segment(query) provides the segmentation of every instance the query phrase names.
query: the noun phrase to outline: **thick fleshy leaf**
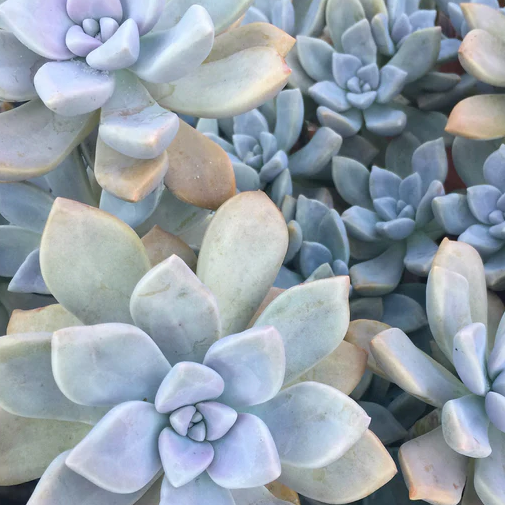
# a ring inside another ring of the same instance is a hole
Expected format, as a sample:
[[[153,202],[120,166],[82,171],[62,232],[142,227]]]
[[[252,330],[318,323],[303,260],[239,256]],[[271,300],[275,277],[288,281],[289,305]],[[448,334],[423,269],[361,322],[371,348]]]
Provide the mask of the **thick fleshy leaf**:
[[[441,37],[441,31],[440,27],[432,27],[419,30],[411,34],[403,43],[394,57],[390,60],[388,64],[407,72],[408,76],[406,80],[407,83],[413,82],[421,77],[434,67],[438,57],[440,49]]]
[[[502,193],[497,187],[487,184],[483,184],[467,188],[467,203],[472,213],[481,223],[488,224],[493,224],[490,220],[490,215],[497,207],[497,203],[502,194]]]
[[[70,18],[77,24],[81,24],[86,18],[99,19],[105,17],[114,18],[119,24],[123,17],[123,9],[120,0],[108,0],[104,1],[96,0],[67,0],[66,10]]]
[[[215,38],[211,52],[205,61],[206,63],[227,57],[235,53],[250,47],[266,46],[275,49],[281,56],[285,57],[293,46],[294,39],[282,30],[264,20],[261,22],[256,22],[238,27],[223,33]]]
[[[383,297],[383,313],[381,321],[392,327],[401,328],[406,334],[415,331],[428,324],[424,308],[414,299],[408,296],[398,293],[393,293]]]
[[[152,267],[154,267],[175,254],[185,262],[193,272],[196,269],[197,259],[196,255],[189,245],[177,236],[167,232],[156,224],[147,234],[142,237],[142,242],[144,245]]]
[[[264,485],[278,478],[281,473],[281,466],[275,443],[266,424],[259,418],[250,414],[239,414],[237,420],[225,437],[213,442],[215,457],[207,471],[212,480],[220,486],[229,489],[242,489]]]
[[[350,274],[353,288],[360,294],[364,296],[381,296],[391,292],[399,285],[404,269],[404,260],[406,249],[405,242],[399,242],[389,247],[386,251],[370,260],[359,263],[353,266],[350,270]]]
[[[412,158],[412,170],[420,175],[423,185],[423,193],[426,193],[432,181],[436,180],[444,182],[447,176],[448,168],[448,164],[443,137],[429,142],[425,142],[414,151]]]
[[[138,60],[140,51],[139,31],[134,19],[126,19],[119,27],[103,44],[89,53],[86,58],[86,63],[93,69],[110,72],[127,68],[131,66]],[[101,23],[104,23],[102,18]]]
[[[382,332],[373,339],[370,345],[371,351],[376,361],[389,378],[410,394],[436,407],[441,407],[448,401],[470,393],[465,386],[453,375],[437,362],[416,347],[408,337],[399,329],[393,328]]]
[[[155,404],[158,411],[165,413],[172,412],[183,406],[190,405],[203,401],[215,399],[221,395],[224,389],[224,381],[215,371],[203,365],[192,362],[180,362],[173,367],[163,381],[157,392]]]
[[[451,362],[453,358],[453,339],[459,330],[472,323],[471,306],[469,284],[463,276],[434,264],[428,278],[427,293],[427,312],[431,330],[438,345]]]
[[[59,304],[55,304],[40,308],[31,310],[14,310],[11,316],[7,330],[7,334],[15,334],[39,332],[47,332],[51,333],[60,329],[75,326],[82,326],[82,322],[79,320]]]
[[[497,13],[498,3],[494,0],[484,0],[479,3],[466,3],[461,8],[468,26],[471,30],[481,28],[486,30],[497,37],[501,37],[505,28],[505,18]]]
[[[164,478],[161,491],[161,498],[160,505],[170,505],[174,503],[181,505],[191,505],[195,503],[205,503],[209,505],[236,505],[229,490],[216,484],[205,472],[194,480],[184,486],[177,488],[171,485],[167,478]]]
[[[237,412],[230,407],[222,403],[209,401],[211,402],[199,402],[196,407],[205,420],[206,432],[206,440],[210,441],[214,441],[219,439],[226,435],[231,428],[235,423],[237,419]]]
[[[455,451],[460,454],[473,458],[487,458],[491,453],[491,448],[488,435],[489,419],[486,412],[484,399],[476,395],[472,394],[453,400],[448,401],[444,406],[442,412],[442,425],[444,438],[447,444]]]
[[[387,378],[384,372],[376,361],[370,349],[370,343],[375,336],[384,331],[390,328],[387,324],[377,321],[365,319],[352,320],[344,340],[355,345],[367,352],[368,359],[367,363],[370,370],[381,377]]]
[[[396,97],[401,92],[408,77],[407,72],[392,65],[385,65],[380,72],[380,85],[377,90],[377,103],[386,104]]]
[[[286,361],[283,339],[275,327],[269,326],[260,327],[256,326],[239,334],[227,336],[214,343],[206,353],[203,363],[218,372],[225,382],[224,391],[219,400],[235,408],[251,406],[266,402],[274,397],[280,390],[283,384]]]
[[[20,227],[7,225],[2,225],[0,228],[0,275],[6,277],[13,277],[24,262],[31,252],[39,247],[41,236],[37,233]]]
[[[120,0],[123,8],[123,15],[124,19],[133,19],[136,23],[139,29],[140,36],[144,35],[150,31],[158,21],[160,16],[162,13],[166,3],[161,0],[144,0],[141,5],[135,0]]]
[[[2,408],[15,415],[44,419],[56,419],[66,421],[78,421],[93,425],[107,410],[80,406],[70,401],[59,389],[53,376],[51,364],[51,333],[28,333],[5,336],[0,339],[0,367],[1,381],[3,385],[0,400]]]
[[[377,225],[380,221],[379,217],[375,212],[359,206],[353,206],[342,213],[342,217],[349,235],[362,241],[373,242],[380,240],[381,238],[377,230]]]
[[[39,249],[36,249],[28,255],[23,263],[19,268],[9,284],[9,291],[17,293],[35,293],[49,295],[51,294],[46,285],[42,277],[40,266]]]
[[[235,116],[257,107],[275,96],[285,86],[291,71],[277,51],[269,47],[252,47],[213,62],[205,63],[186,76],[169,84],[153,84],[145,83],[147,88],[160,105],[177,112],[199,117],[208,117],[221,118]]]
[[[385,448],[376,436],[369,429],[354,446],[338,460],[325,467],[308,471],[304,468],[298,468],[283,464],[282,469],[282,474],[279,480],[284,484],[304,496],[330,504],[344,504],[359,500],[369,495],[387,483],[397,472],[395,463]]]
[[[298,495],[281,484],[277,482],[275,482],[265,487],[260,487],[241,490],[240,489],[231,491],[235,504],[236,505],[287,505],[292,504],[299,505]],[[276,487],[272,490],[271,486],[275,486]]]
[[[208,442],[196,442],[188,437],[182,436],[176,433],[170,428],[166,427],[161,433],[159,439],[159,451],[166,477],[172,486],[178,488],[187,484],[192,481],[208,468],[214,457],[214,451],[212,445]]]
[[[276,98],[276,124],[274,134],[278,144],[278,148],[283,150],[289,152],[298,139],[302,130],[304,115],[304,108],[303,97],[299,89],[282,91]]]
[[[177,256],[173,255],[159,264],[151,270],[140,280],[132,294],[130,304],[130,311],[135,324],[147,332],[172,364],[182,361],[192,361],[201,362],[210,346],[218,339],[221,333],[221,325],[216,300],[208,288],[202,284],[188,266]],[[171,310],[164,310],[169,306]]]
[[[192,127],[181,121],[177,135],[168,148],[167,152],[170,160],[170,168],[165,177],[165,184],[174,194],[178,199],[199,207],[216,210],[227,200],[236,194],[235,178],[230,160],[222,148]],[[192,169],[188,170],[189,165]]]
[[[286,355],[286,371],[284,383],[288,384],[307,371],[335,350],[344,338],[349,322],[349,312],[348,299],[349,277],[335,277],[329,279],[325,279],[294,287],[281,294],[270,304],[256,321],[254,326],[272,325],[277,329],[283,338]],[[306,345],[307,337],[313,342],[309,349]]]
[[[10,224],[24,228],[41,234],[52,206],[54,199],[50,193],[29,182],[18,183],[0,184],[0,213]]]
[[[317,108],[317,118],[322,125],[332,129],[344,138],[352,137],[359,132],[363,125],[363,115],[360,110],[353,108],[348,111],[340,113],[335,112],[327,107],[322,106]]]
[[[439,250],[434,260],[434,266],[441,267],[462,275],[467,280],[469,287],[471,322],[480,322],[487,324],[488,315],[487,300],[487,291],[483,271],[482,261],[476,250],[466,244],[461,242],[444,239],[440,245]],[[454,286],[449,285],[449,289],[454,289]],[[449,351],[452,355],[452,344]],[[427,310],[429,313],[432,308]]]
[[[94,166],[94,174],[98,183],[104,190],[118,198],[129,202],[136,203],[150,195],[161,183],[169,167],[168,153],[164,150],[161,155],[154,159],[142,160],[124,155],[108,146],[102,139],[98,136],[96,151],[96,158]]]
[[[101,195],[99,208],[117,217],[131,227],[135,228],[142,224],[152,215],[159,203],[165,186],[161,185],[152,192],[152,193],[142,200],[134,203],[128,202],[118,198],[104,190],[102,191]]]
[[[420,276],[426,277],[429,273],[436,253],[437,253],[438,247],[437,243],[430,238],[424,231],[417,231],[407,238],[407,252],[404,259],[405,266],[410,272]]]
[[[454,336],[453,347],[453,362],[459,376],[464,383],[474,395],[484,396],[489,391],[490,386],[486,368],[486,357],[488,345],[486,327],[483,323],[474,323],[463,328]]]
[[[90,113],[98,109],[107,102],[113,94],[115,87],[115,76],[105,72],[90,71],[89,67],[83,62],[76,60],[71,61],[49,62],[44,64],[37,72],[34,78],[34,84],[40,98],[49,109],[58,115],[67,116],[76,116]]]
[[[167,29],[175,25],[192,4],[197,3],[205,8],[209,13],[215,26],[216,33],[221,33],[241,17],[252,4],[254,0],[225,0],[217,3],[213,0],[183,0],[172,0],[166,6],[159,21],[154,28],[155,31]]]
[[[2,49],[0,57],[0,97],[6,101],[23,101],[36,98],[37,94],[33,84],[33,70],[46,61],[38,55],[31,51],[26,47],[12,34],[3,30],[0,34],[0,42]]]
[[[350,158],[338,156],[333,158],[332,167],[332,174],[333,180],[338,191],[345,201],[351,205],[355,205],[370,209],[372,208],[372,201],[369,195],[369,183],[370,173],[364,165]]]
[[[503,53],[505,50],[505,44],[502,39],[495,36],[484,29],[474,29],[464,39],[458,52],[459,59],[464,69],[479,80],[488,84],[501,87],[505,86],[505,72],[504,68],[505,60]],[[495,15],[500,18],[500,13]]]
[[[0,180],[9,182],[20,181],[43,175],[58,166],[72,151],[79,144],[89,135],[97,123],[98,117],[94,114],[67,118],[53,114],[40,100],[34,100],[8,112],[2,113],[0,117]],[[30,156],[19,156],[19,153],[31,153]]]
[[[347,29],[345,31],[342,35],[340,40],[344,51],[344,53],[352,55],[360,59],[364,66],[365,65],[376,63],[377,51],[377,47],[374,41],[369,21],[365,19],[356,22]]]
[[[367,129],[376,134],[382,136],[397,136],[405,129],[407,122],[407,117],[404,112],[383,104],[375,103],[363,112]]]
[[[365,371],[367,362],[367,352],[356,345],[343,341],[334,351],[304,374],[297,378],[297,382],[313,381],[331,386],[346,394],[350,394],[359,383]]]
[[[101,503],[107,503],[111,505],[132,505],[136,504],[141,505],[140,498],[148,491],[150,484],[136,492],[131,494],[117,494],[107,491],[92,483],[88,480],[69,469],[64,462],[71,452],[70,450],[59,455],[54,460],[49,466],[37,486],[30,500],[33,505],[68,505],[74,503],[79,502],[83,505],[89,505]]]
[[[505,463],[505,434],[491,426],[489,436],[492,449],[491,455],[486,458],[478,459],[475,464],[475,474],[474,481],[475,489],[480,499],[487,505],[499,505],[505,492],[505,481],[503,473],[503,466]]]
[[[201,6],[197,4],[190,7],[185,13],[176,26],[168,30],[153,32],[142,38],[140,45],[140,54],[138,60],[131,70],[143,80],[153,83],[168,83],[180,79],[199,67],[209,54],[212,48],[214,40],[214,26],[208,12]]]
[[[53,206],[42,238],[40,258],[43,277],[49,289],[61,304],[86,324],[94,324],[106,322],[132,322],[129,310],[130,297],[137,282],[150,268],[149,260],[141,241],[132,229],[118,219],[100,210],[69,200],[58,198]]]
[[[77,404],[95,406],[113,406],[126,401],[141,400],[153,402],[158,388],[170,370],[170,365],[159,349],[149,336],[136,327],[119,323],[111,323],[101,325],[77,327],[59,330],[52,335],[52,364],[53,374],[59,388],[67,397]]]
[[[402,471],[409,490],[409,496],[411,500],[423,500],[435,503],[443,503],[447,505],[457,505],[461,498],[466,479],[468,459],[452,450],[447,444],[444,439],[441,426],[430,432],[402,445],[399,455]]]
[[[248,410],[263,420],[267,425],[274,439],[282,463],[301,468],[319,468],[329,465],[344,455],[365,433],[371,420],[364,410],[346,395],[337,390],[326,385],[313,382],[302,382],[284,390],[271,401]]]
[[[454,135],[458,135],[477,140],[485,140],[498,139],[505,136],[505,97],[502,93],[495,95],[480,95],[467,98],[459,102],[454,108],[451,113],[446,127],[446,131]],[[478,115],[475,111],[479,111]]]
[[[314,80],[320,82],[333,80],[332,70],[332,60],[335,52],[329,44],[321,39],[299,35],[297,38],[297,52],[300,63],[306,73]]]
[[[162,467],[158,449],[158,437],[168,421],[168,417],[158,413],[151,403],[139,401],[121,403],[105,415],[86,437],[73,449],[66,459],[66,465],[72,470],[101,488],[112,493],[127,494],[139,491],[151,481],[158,473]]]
[[[201,247],[197,269],[197,275],[205,285],[209,287],[216,297],[221,315],[224,335],[240,332],[245,328],[271,287],[285,256],[288,244],[288,232],[283,216],[264,193],[256,192],[244,192],[230,199],[217,211],[208,228]]]
[[[33,419],[15,416],[1,409],[0,410],[0,485],[5,486],[15,485],[30,481],[40,477],[54,458],[64,451],[74,447],[91,429],[90,425],[70,422],[41,419]]]
[[[54,60],[66,60],[74,56],[67,48],[65,42],[65,34],[73,24],[72,20],[68,17],[66,9],[66,0],[51,0],[35,3],[29,0],[11,0],[2,2],[0,6],[0,23],[3,29],[13,33],[20,42],[36,53],[46,58]]]
[[[485,407],[487,415],[496,428],[505,433],[505,397],[497,392],[491,391],[486,395],[485,402]]]
[[[371,418],[370,428],[373,433],[378,436],[382,443],[387,445],[400,440],[407,436],[407,430],[398,422],[390,411],[378,403],[366,402],[359,402],[359,404]]]
[[[458,235],[462,233],[469,227],[479,222],[477,220],[470,210],[466,196],[458,193],[452,193],[447,195],[434,198],[432,202],[432,206],[433,212],[438,223],[443,227],[446,232],[454,235]]]
[[[111,98],[102,108],[99,131],[100,139],[113,149],[129,157],[140,159],[153,159],[161,155],[168,147],[176,135],[179,125],[179,118],[173,113],[162,108],[155,102],[141,83],[134,75],[126,71],[115,73],[116,84],[114,93]]]

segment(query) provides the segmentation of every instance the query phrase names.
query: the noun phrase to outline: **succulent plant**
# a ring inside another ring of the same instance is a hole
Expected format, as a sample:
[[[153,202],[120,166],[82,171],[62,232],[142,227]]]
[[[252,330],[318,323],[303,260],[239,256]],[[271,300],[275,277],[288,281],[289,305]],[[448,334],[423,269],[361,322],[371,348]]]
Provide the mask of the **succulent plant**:
[[[329,128],[320,128],[309,142],[299,150],[290,155],[292,148],[299,139],[304,120],[304,106],[302,94],[298,89],[282,91],[275,99],[270,112],[275,118],[274,123],[271,127],[267,118],[259,109],[255,109],[232,119],[232,127],[225,138],[219,136],[220,130],[217,120],[199,120],[197,128],[222,147],[228,154],[234,169],[238,191],[249,191],[266,188],[273,201],[280,207],[285,196],[292,194],[293,189],[292,178],[309,178],[319,173],[330,163],[332,158],[338,151],[342,143],[342,138]],[[223,130],[228,125],[222,123]]]
[[[152,268],[143,245],[129,227],[108,213],[60,197],[54,203],[41,242],[41,264],[45,282],[60,304],[41,310],[15,313],[9,324],[9,334],[0,341],[0,371],[3,387],[0,396],[0,483],[13,484],[42,476],[31,500],[34,504],[75,503],[90,495],[100,503],[130,503],[158,503],[161,484],[161,503],[197,504],[203,501],[222,505],[251,504],[271,496],[261,486],[276,479],[296,491],[326,502],[351,502],[372,492],[395,475],[396,467],[380,442],[367,428],[370,419],[356,403],[331,386],[333,366],[350,355],[335,356],[348,325],[348,278],[342,277],[294,287],[266,306],[249,330],[244,331],[271,286],[286,251],[288,239],[284,220],[272,202],[261,192],[245,192],[229,200],[214,216],[201,248],[196,275],[175,255]],[[306,353],[306,335],[314,335],[310,353]],[[31,458],[26,458],[20,444],[30,447]],[[322,379],[323,384],[307,381],[306,376]]]
[[[480,3],[464,3],[460,5],[470,30],[464,39],[459,50],[459,60],[466,71],[480,81],[499,88],[505,88],[505,79],[504,74],[505,62],[502,49],[505,38],[505,13]],[[467,98],[457,104],[451,113],[447,127],[447,131],[453,134],[473,139],[485,140],[501,138],[505,136],[505,93],[501,93],[478,95]]]
[[[351,257],[360,261],[351,267],[350,274],[353,287],[358,293],[367,296],[380,296],[393,291],[400,282],[404,268],[417,275],[426,276],[438,247],[434,241],[442,235],[443,231],[434,218],[432,202],[435,197],[445,194],[443,183],[447,175],[448,165],[443,138],[419,145],[415,138],[411,137],[411,151],[405,152],[402,158],[387,157],[391,163],[388,170],[373,166],[371,172],[363,165],[351,159],[337,156],[333,161],[333,177],[337,190],[345,201],[352,205],[342,215],[350,241]]]
[[[499,232],[504,228],[504,213],[501,209],[505,197],[501,198],[505,187],[503,182],[505,178],[505,147],[503,144],[499,149],[490,155],[483,164],[482,174],[484,179],[481,184],[474,185],[467,187],[466,194],[454,193],[433,199],[433,210],[437,220],[448,234],[458,236],[458,240],[473,246],[479,253],[484,263],[487,284],[490,289],[501,290],[505,287],[505,234]]]
[[[345,138],[360,132],[364,122],[368,130],[382,136],[397,136],[406,126],[406,116],[402,111],[394,108],[394,99],[399,96],[405,85],[418,79],[427,73],[435,64],[440,47],[440,28],[425,28],[412,33],[401,44],[394,57],[384,64],[380,51],[391,52],[393,47],[384,41],[393,43],[389,36],[389,20],[385,4],[381,2],[363,4],[358,0],[347,1],[339,0],[328,0],[326,18],[333,47],[321,40],[303,36],[297,36],[297,49],[300,62],[308,77],[314,84],[308,88],[308,92],[319,105],[318,118],[323,125],[332,127]],[[383,40],[374,38],[373,25],[377,34],[381,34]],[[387,20],[387,30],[381,29],[381,21]],[[370,23],[370,18],[376,19],[374,25]],[[419,47],[424,48],[420,57]],[[392,8],[391,13],[397,12]]]
[[[502,505],[505,491],[505,475],[502,470],[505,459],[505,399],[503,385],[505,346],[504,318],[497,326],[494,322],[497,316],[502,317],[503,303],[496,314],[491,313],[487,303],[485,276],[482,262],[476,250],[463,242],[453,242],[445,239],[434,260],[427,287],[427,312],[431,331],[448,364],[449,370],[422,352],[399,329],[389,329],[378,334],[371,342],[372,353],[378,365],[392,381],[414,396],[441,410],[441,426],[403,445],[400,450],[400,462],[410,493],[410,498],[457,505],[465,490],[464,502],[473,496],[485,505]]]
[[[214,2],[206,0],[198,2],[151,0],[140,3],[130,0],[108,0],[102,3],[95,0],[8,0],[0,4],[1,47],[0,56],[0,97],[4,100],[29,102],[0,116],[0,178],[4,181],[21,181],[45,174],[54,168],[98,126],[98,133],[94,169],[96,178],[103,188],[118,198],[133,202],[141,200],[154,191],[167,173],[168,167],[167,149],[173,141],[185,148],[186,158],[194,152],[187,146],[198,141],[193,130],[179,128],[179,118],[170,109],[183,113],[213,117],[234,115],[252,109],[276,94],[287,82],[289,71],[283,58],[294,42],[288,35],[271,25],[256,24],[216,37],[244,13],[250,2],[246,0]],[[181,169],[175,164],[171,169],[174,190],[181,185]],[[214,163],[215,174],[218,178],[223,164]],[[195,204],[199,191],[197,182],[192,197]],[[216,152],[210,151],[207,155],[209,167]],[[223,180],[232,187],[225,168]]]

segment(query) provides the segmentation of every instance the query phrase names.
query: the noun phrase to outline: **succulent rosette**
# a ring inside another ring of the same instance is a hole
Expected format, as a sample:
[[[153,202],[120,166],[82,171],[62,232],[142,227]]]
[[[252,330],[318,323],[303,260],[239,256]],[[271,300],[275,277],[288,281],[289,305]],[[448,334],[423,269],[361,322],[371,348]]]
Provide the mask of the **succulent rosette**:
[[[502,303],[488,303],[483,263],[476,250],[467,244],[445,239],[434,260],[427,287],[427,312],[430,329],[443,357],[436,361],[416,347],[401,330],[395,328],[380,332],[371,342],[371,351],[377,365],[383,374],[413,396],[439,409],[429,415],[437,422],[422,435],[402,445],[400,452],[400,462],[412,499],[452,505],[469,500],[477,500],[485,505],[502,505],[505,494],[505,476],[503,469],[505,458],[505,334],[504,308]]]
[[[480,184],[468,185],[466,194],[454,193],[444,196],[438,197],[433,200],[433,210],[438,221],[443,227],[446,233],[458,236],[458,240],[467,243],[475,248],[483,259],[488,287],[500,291],[505,285],[504,269],[505,253],[505,228],[504,207],[505,198],[503,194],[505,187],[503,183],[505,179],[505,146],[502,145],[499,149],[488,156],[483,165],[480,176],[482,180]],[[457,148],[458,153],[463,148]],[[479,176],[473,175],[474,179]],[[462,176],[466,179],[464,172]]]
[[[405,135],[389,145],[386,157],[389,169],[382,169],[376,166],[370,171],[362,164],[352,159],[338,156],[333,159],[333,177],[337,190],[344,200],[353,206],[342,212],[342,219],[345,224],[350,241],[350,256],[357,261],[350,269],[352,284],[359,294],[367,296],[379,296],[392,292],[400,282],[405,268],[416,275],[427,276],[438,247],[435,241],[443,235],[443,229],[435,219],[432,206],[433,198],[446,194],[443,185],[447,175],[448,165],[443,138],[421,144],[411,135]],[[402,157],[396,155],[406,147]]]
[[[342,138],[329,128],[319,128],[311,140],[299,150],[292,152],[295,145],[299,140],[304,121],[304,101],[299,89],[282,90],[277,97],[269,104],[228,120],[219,121],[203,119],[198,122],[197,129],[222,147],[227,153],[233,166],[238,191],[266,190],[274,202],[280,207],[286,195],[291,195],[293,191],[293,177],[300,182],[322,172],[331,162],[332,157],[337,154],[342,144]]]
[[[88,498],[103,504],[254,504],[260,499],[275,500],[262,486],[276,480],[307,496],[330,503],[352,502],[372,492],[393,477],[396,467],[380,442],[367,428],[370,421],[364,410],[334,385],[348,393],[356,386],[364,369],[364,353],[351,344],[341,344],[349,323],[348,277],[338,277],[295,287],[258,309],[268,293],[284,257],[288,241],[286,225],[276,206],[261,192],[244,192],[225,203],[212,219],[202,245],[195,274],[178,256],[172,256],[153,267],[143,244],[128,226],[106,212],[61,198],[55,201],[42,237],[41,264],[44,280],[59,303],[36,311],[15,311],[9,323],[8,334],[0,340],[0,376],[4,386],[0,395],[0,484],[10,485],[42,477],[29,503],[34,504],[73,504]],[[340,377],[334,367],[352,362],[352,373]],[[308,353],[305,343],[308,335],[314,336]]]
[[[154,0],[139,2],[132,0],[7,0],[0,5],[1,46],[0,57],[0,95],[2,99],[28,103],[0,117],[1,141],[0,180],[19,181],[43,175],[53,169],[98,126],[94,165],[95,176],[102,187],[115,196],[130,201],[139,201],[151,193],[163,181],[168,169],[167,147],[176,139],[180,145],[199,141],[191,131],[180,131],[178,116],[167,109],[199,116],[229,116],[250,110],[276,94],[287,82],[289,71],[282,58],[292,46],[291,38],[279,29],[256,23],[245,30],[257,38],[242,45],[239,41],[244,30],[224,39],[215,36],[229,27],[250,6],[248,1],[195,2]],[[248,81],[247,91],[240,83]],[[253,63],[258,72],[250,73]]]

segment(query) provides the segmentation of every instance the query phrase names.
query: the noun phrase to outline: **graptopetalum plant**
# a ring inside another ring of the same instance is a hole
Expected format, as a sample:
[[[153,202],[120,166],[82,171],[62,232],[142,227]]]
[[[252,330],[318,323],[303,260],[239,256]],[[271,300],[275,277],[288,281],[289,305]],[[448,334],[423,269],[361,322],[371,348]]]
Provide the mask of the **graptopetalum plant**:
[[[268,109],[270,114],[265,115],[258,108],[224,122],[204,119],[199,121],[197,128],[222,147],[227,153],[233,165],[238,191],[266,190],[274,202],[280,207],[286,195],[293,195],[293,178],[308,179],[322,171],[330,164],[333,156],[337,154],[342,143],[342,137],[326,126],[319,128],[307,144],[291,154],[294,145],[299,139],[304,121],[304,101],[299,89],[281,91]],[[224,132],[220,137],[220,127]]]
[[[492,314],[487,302],[485,277],[483,263],[477,251],[467,244],[444,239],[435,257],[427,286],[427,313],[431,331],[444,356],[448,369],[422,352],[399,329],[389,329],[378,334],[371,342],[371,351],[378,365],[389,378],[410,394],[441,410],[441,426],[401,446],[400,461],[411,499],[420,499],[433,503],[458,504],[463,494],[463,503],[474,503],[478,500],[485,505],[502,505],[505,494],[505,317],[496,328],[494,320],[503,314],[503,305],[498,314]]]
[[[362,261],[351,267],[350,272],[353,287],[361,294],[373,296],[386,294],[394,290],[399,283],[405,268],[416,275],[427,276],[438,245],[434,242],[443,235],[443,230],[435,219],[432,208],[433,198],[444,194],[444,182],[447,175],[448,165],[443,138],[420,145],[414,149],[410,159],[409,153],[402,159],[397,158],[388,170],[373,166],[371,172],[363,165],[352,159],[338,156],[333,159],[333,178],[338,191],[344,200],[353,205],[341,215],[350,238],[351,257]],[[417,140],[412,139],[411,147],[415,147]]]
[[[348,503],[366,496],[391,479],[397,468],[377,437],[367,429],[370,419],[359,405],[331,385],[338,379],[333,367],[352,358],[353,373],[338,380],[348,392],[360,381],[355,371],[362,368],[364,354],[343,340],[349,323],[348,277],[338,277],[293,287],[261,309],[250,329],[246,329],[272,284],[285,255],[288,239],[284,219],[273,203],[261,192],[243,192],[219,208],[207,231],[200,252],[196,276],[179,257],[172,256],[151,269],[143,244],[128,226],[107,213],[60,197],[55,201],[41,240],[41,264],[45,282],[59,303],[42,310],[13,313],[7,336],[0,338],[0,375],[3,387],[0,393],[0,483],[15,484],[42,476],[29,505],[98,503],[109,504],[252,505],[275,500],[263,486],[277,479],[297,492],[327,503]]]
[[[404,20],[390,31],[389,22],[393,23],[396,16],[396,5],[401,11],[401,2],[390,2],[389,17],[384,2],[372,2],[356,0],[327,0],[326,19],[333,47],[323,40],[304,36],[297,36],[297,50],[301,65],[314,84],[308,88],[308,94],[320,105],[317,112],[320,123],[332,128],[344,137],[353,136],[363,128],[379,136],[396,136],[404,130],[407,120],[406,113],[395,106],[395,100],[401,93],[405,85],[420,78],[432,69],[437,60],[441,43],[440,27],[424,27],[426,23],[423,15],[417,17],[420,23],[418,30],[414,31],[406,13],[397,17]],[[391,37],[392,32],[399,37],[395,42]],[[384,55],[393,57],[384,62]]]
[[[230,1],[146,0],[142,2],[131,0],[7,0],[0,4],[0,99],[28,103],[0,116],[0,181],[19,181],[42,175],[53,169],[98,126],[98,133],[94,163],[95,176],[103,188],[116,197],[129,201],[139,201],[154,191],[167,174],[169,163],[167,149],[173,141],[186,160],[194,160],[192,145],[201,143],[193,129],[179,127],[179,119],[171,110],[201,117],[218,117],[235,115],[251,109],[277,94],[286,84],[290,71],[283,59],[295,41],[273,25],[257,23],[224,33],[249,7],[251,0]],[[194,175],[186,176],[177,162],[166,182],[188,200],[197,199],[200,183]],[[227,172],[228,166],[212,162],[216,152],[208,149],[206,167],[218,177],[222,171],[229,188],[213,208],[217,207],[234,192],[233,180]],[[184,188],[193,181],[193,192]]]

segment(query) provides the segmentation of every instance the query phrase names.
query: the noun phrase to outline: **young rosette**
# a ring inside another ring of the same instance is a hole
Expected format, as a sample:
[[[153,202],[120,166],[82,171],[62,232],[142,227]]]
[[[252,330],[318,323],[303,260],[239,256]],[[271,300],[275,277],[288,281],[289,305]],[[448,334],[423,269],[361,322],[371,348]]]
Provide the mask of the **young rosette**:
[[[494,152],[485,160],[482,170],[483,184],[472,185],[467,188],[466,194],[455,193],[435,198],[433,202],[433,209],[438,222],[442,225],[446,233],[453,235],[459,235],[458,240],[467,243],[475,248],[479,253],[484,263],[487,284],[490,289],[501,290],[505,288],[505,219],[504,215],[505,207],[505,196],[503,196],[505,189],[505,146],[502,145],[498,150]]]
[[[463,495],[463,504],[475,499],[486,505],[502,505],[505,494],[505,475],[502,468],[505,462],[505,319],[502,306],[488,305],[483,264],[476,250],[467,244],[444,239],[434,260],[427,287],[427,313],[431,331],[443,355],[445,367],[418,349],[401,330],[395,328],[380,332],[371,342],[372,354],[381,370],[394,382],[413,396],[441,410],[441,425],[425,434],[406,443],[400,448],[400,461],[411,499],[451,505],[459,504]]]
[[[370,420],[365,411],[345,394],[332,386],[339,360],[350,359],[350,352],[336,354],[349,325],[348,278],[342,277],[297,286],[281,294],[250,322],[272,285],[284,257],[288,239],[284,218],[265,193],[245,192],[229,200],[216,213],[204,238],[195,274],[178,256],[171,256],[151,269],[142,243],[128,226],[105,212],[66,199],[55,200],[41,243],[41,266],[45,281],[61,305],[13,314],[7,336],[0,338],[0,484],[14,484],[42,477],[29,503],[33,505],[79,504],[87,496],[104,505],[211,504],[220,505],[278,503],[263,486],[277,479],[299,493],[329,503],[348,503],[366,496],[392,478],[397,469],[385,449],[368,428]],[[345,390],[356,378],[344,378]]]
[[[330,128],[320,127],[313,137],[304,147],[293,153],[292,149],[299,140],[304,121],[304,101],[299,89],[281,91],[271,105],[271,114],[265,114],[258,108],[224,122],[204,119],[199,121],[197,128],[222,147],[227,153],[233,165],[238,191],[266,190],[274,202],[280,207],[285,196],[292,194],[293,188],[292,177],[301,178],[309,178],[323,171],[340,149],[343,139]],[[220,137],[220,128],[224,132]]]
[[[459,60],[465,70],[480,81],[499,88],[505,88],[505,58],[503,48],[505,41],[505,13],[499,11],[494,7],[480,3],[462,3],[460,7],[470,30],[464,39],[459,50]],[[447,126],[447,131],[455,135],[481,140],[501,138],[505,136],[505,95],[502,89],[501,93],[479,95],[464,99],[452,110]]]
[[[167,149],[177,136],[188,142],[188,131],[178,132],[179,118],[170,110],[206,117],[230,116],[250,110],[277,94],[287,81],[290,72],[283,59],[295,40],[277,28],[257,23],[249,27],[249,39],[242,44],[243,34],[234,32],[231,42],[227,33],[216,37],[238,19],[251,3],[246,0],[214,2],[203,0],[197,4],[183,0],[147,0],[140,2],[133,0],[7,0],[0,5],[0,95],[2,99],[28,103],[0,117],[0,180],[19,181],[43,175],[56,167],[98,125],[98,134],[94,170],[99,183],[114,196],[130,201],[141,200],[155,189],[168,171]],[[137,188],[123,187],[135,176]]]
[[[353,287],[360,294],[367,296],[381,296],[394,290],[400,282],[405,268],[416,275],[427,276],[438,247],[435,241],[443,235],[443,228],[436,222],[432,207],[433,198],[445,194],[443,184],[447,176],[448,164],[443,138],[421,144],[412,136],[403,135],[396,143],[390,143],[386,156],[388,170],[373,166],[371,172],[362,164],[352,159],[338,156],[333,159],[333,180],[341,197],[352,206],[341,214],[350,240],[351,256],[358,262],[349,269]],[[399,145],[403,145],[403,157],[396,156]]]
[[[317,115],[321,124],[332,128],[344,138],[357,134],[362,128],[381,136],[397,136],[404,130],[407,122],[407,115],[395,105],[395,100],[401,93],[405,85],[418,79],[431,70],[437,59],[440,48],[440,29],[431,27],[409,32],[410,21],[406,13],[399,17],[402,21],[393,32],[398,35],[398,51],[389,33],[389,21],[385,4],[379,1],[365,8],[359,0],[327,0],[326,19],[333,47],[323,40],[305,36],[297,36],[297,48],[300,64],[314,84],[308,88],[308,93],[319,105]],[[391,2],[390,14],[397,15],[393,6],[401,8],[400,2]],[[370,22],[365,11],[372,11],[377,13]],[[386,62],[382,62],[384,52],[393,58]]]

